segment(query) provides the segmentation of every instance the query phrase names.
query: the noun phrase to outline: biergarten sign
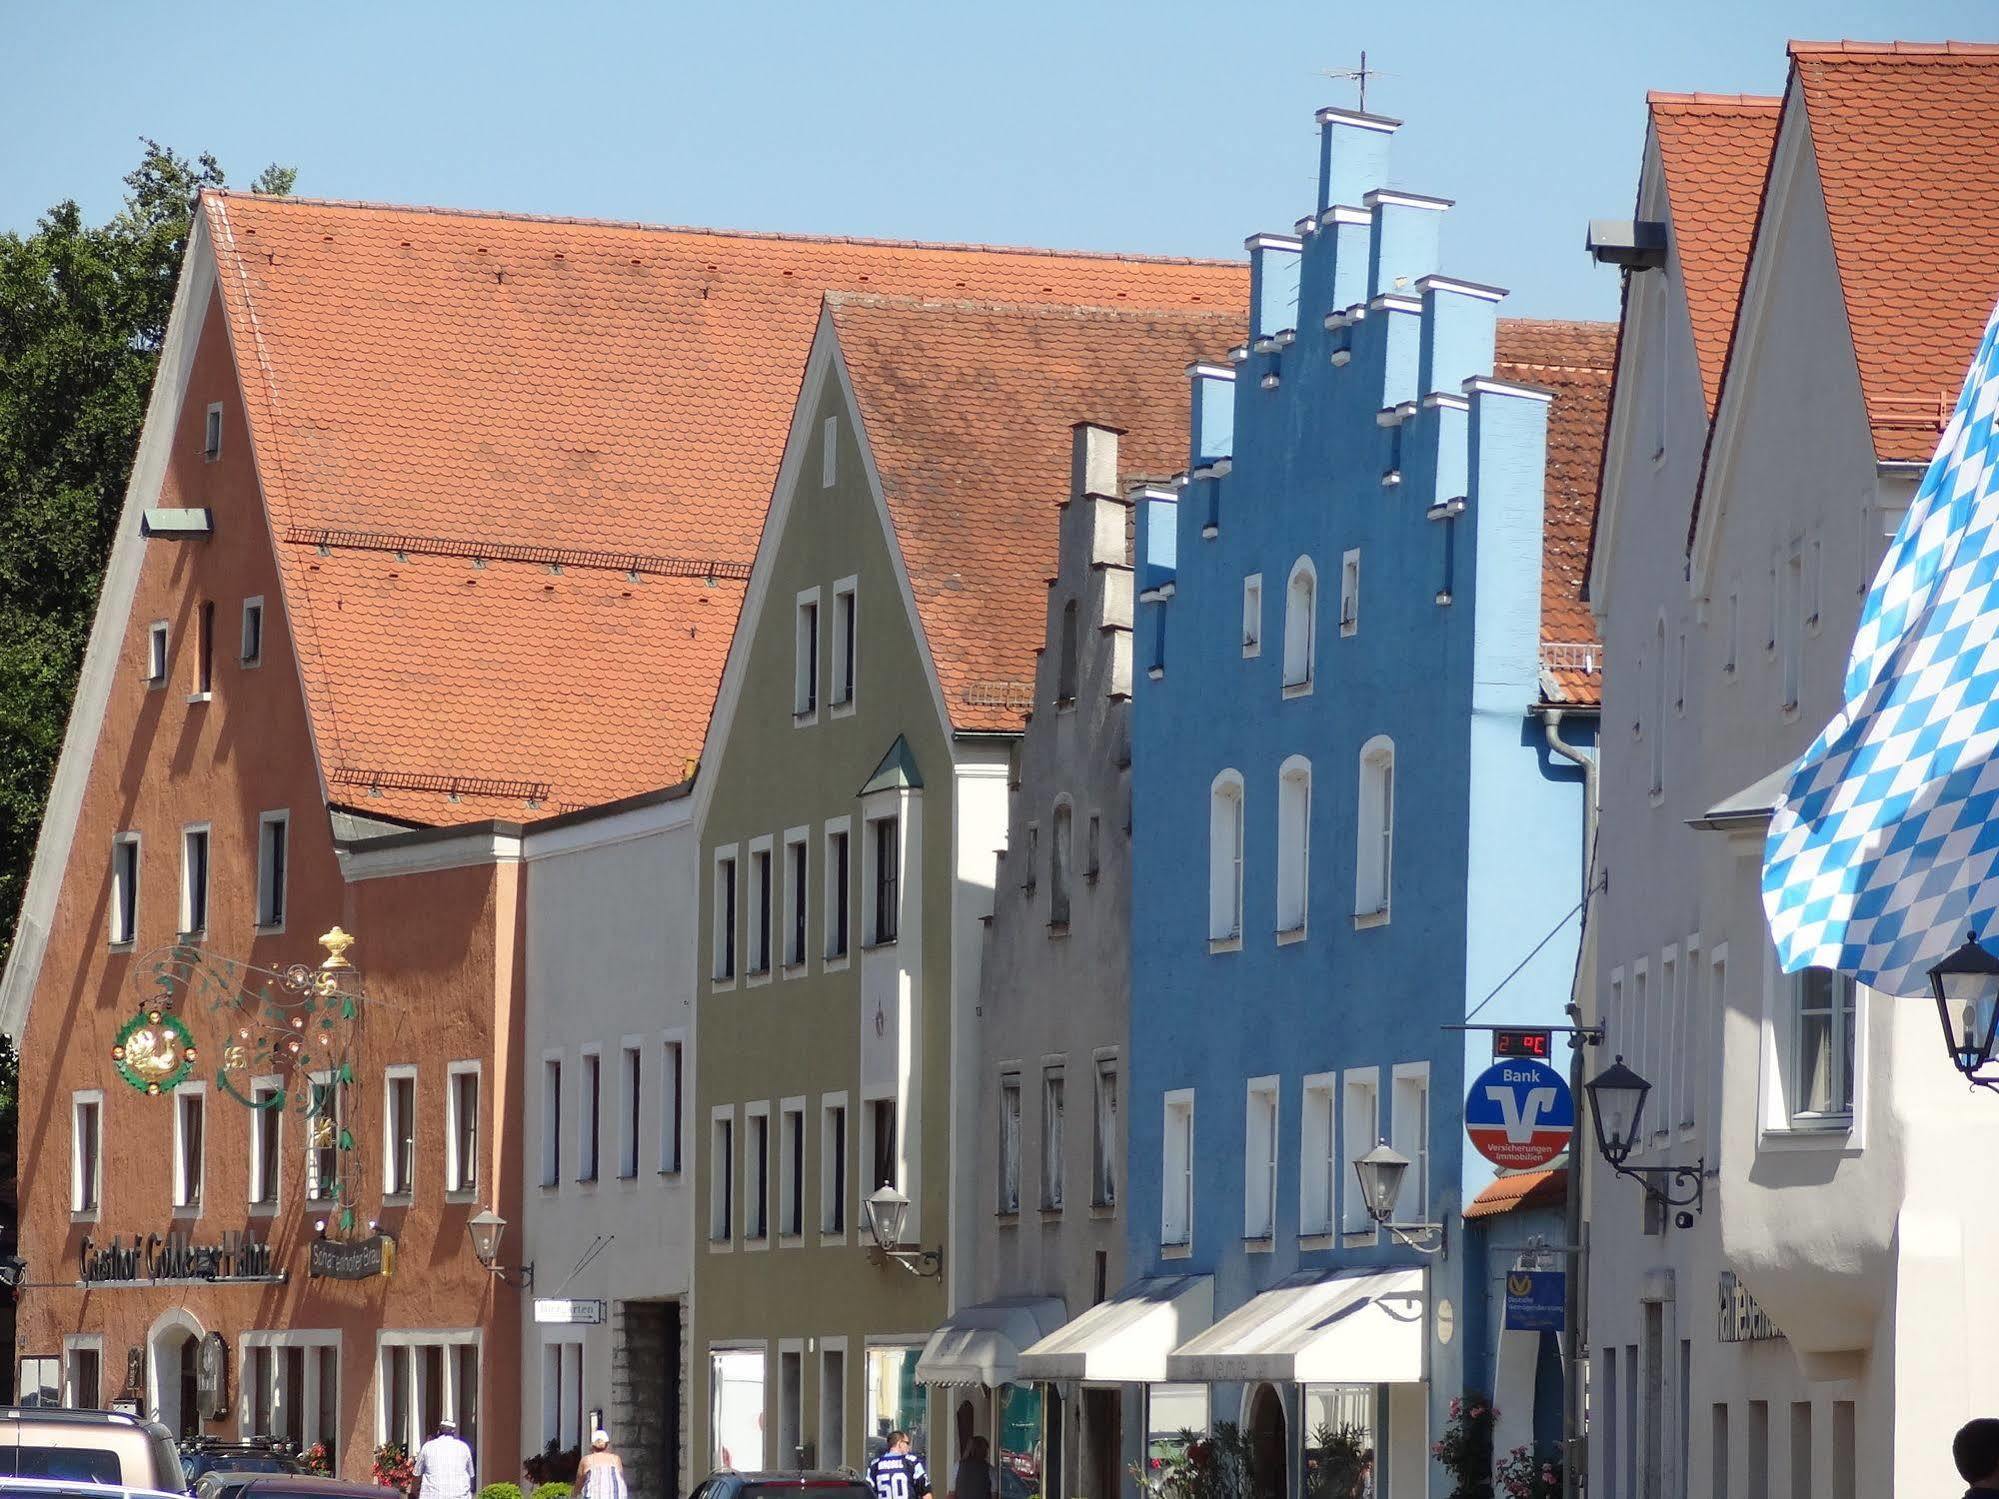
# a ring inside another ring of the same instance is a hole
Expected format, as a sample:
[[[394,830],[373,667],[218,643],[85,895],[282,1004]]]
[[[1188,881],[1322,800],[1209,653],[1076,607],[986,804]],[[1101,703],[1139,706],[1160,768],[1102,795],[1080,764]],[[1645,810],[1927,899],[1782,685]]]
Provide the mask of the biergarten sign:
[[[1732,1271],[1722,1270],[1719,1277],[1717,1337],[1720,1342],[1729,1343],[1781,1339],[1784,1335],[1737,1279]]]
[[[263,1283],[284,1281],[284,1273],[275,1268],[275,1258],[268,1242],[251,1239],[239,1231],[229,1229],[217,1242],[196,1242],[183,1232],[126,1239],[117,1235],[105,1246],[85,1237],[80,1250],[80,1281],[87,1285],[183,1283]]]
[[[393,1274],[396,1245],[393,1238],[383,1233],[365,1239],[352,1241],[324,1239],[314,1241],[309,1249],[308,1272],[311,1276],[344,1280],[360,1280]]]

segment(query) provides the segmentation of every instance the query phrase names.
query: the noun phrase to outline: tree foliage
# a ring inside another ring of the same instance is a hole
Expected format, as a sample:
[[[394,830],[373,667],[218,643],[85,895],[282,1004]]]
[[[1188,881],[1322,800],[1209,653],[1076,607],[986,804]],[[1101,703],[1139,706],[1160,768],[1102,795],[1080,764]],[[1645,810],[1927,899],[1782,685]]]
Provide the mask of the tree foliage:
[[[212,154],[189,160],[147,138],[119,211],[103,226],[88,226],[74,200],[54,205],[29,234],[0,233],[0,962],[10,948],[43,810],[164,335],[198,194],[203,187],[224,185],[224,172]],[[296,170],[272,165],[255,180],[255,191],[289,193]]]

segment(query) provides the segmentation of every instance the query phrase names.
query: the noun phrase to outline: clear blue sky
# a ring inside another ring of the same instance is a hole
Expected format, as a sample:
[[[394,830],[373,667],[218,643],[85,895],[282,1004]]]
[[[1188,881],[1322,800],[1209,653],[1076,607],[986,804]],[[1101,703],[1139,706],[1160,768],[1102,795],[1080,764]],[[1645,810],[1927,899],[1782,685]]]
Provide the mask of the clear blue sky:
[[[0,92],[0,229],[27,229],[52,202],[74,196],[93,219],[110,213],[145,133],[185,153],[213,150],[239,185],[272,159],[298,166],[300,193],[691,224],[1200,255],[1237,255],[1248,232],[1286,228],[1314,205],[1314,107],[1353,101],[1352,86],[1319,76],[1319,69],[1352,67],[1362,46],[1385,75],[1370,88],[1370,107],[1405,119],[1394,168],[1398,185],[1459,200],[1445,239],[1450,270],[1513,288],[1509,312],[1540,316],[1615,316],[1616,281],[1580,253],[1587,218],[1629,214],[1648,89],[1778,92],[1787,36],[1994,40],[1999,24],[1992,0],[1532,0],[1359,5],[1287,0],[1023,0],[978,6],[957,0],[708,0],[704,4],[547,0],[159,4],[125,0],[2,0],[7,84]]]

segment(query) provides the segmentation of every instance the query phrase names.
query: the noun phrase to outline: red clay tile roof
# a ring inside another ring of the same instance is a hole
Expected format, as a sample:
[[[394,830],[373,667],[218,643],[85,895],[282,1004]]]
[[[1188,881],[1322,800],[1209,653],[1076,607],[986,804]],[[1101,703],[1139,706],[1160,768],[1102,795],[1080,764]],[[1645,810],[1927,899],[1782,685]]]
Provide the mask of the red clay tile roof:
[[[1141,312],[1114,308],[923,301],[834,294],[828,300],[951,719],[960,730],[1019,730],[1032,699],[1036,652],[1044,644],[1046,580],[1057,568],[1056,504],[1067,495],[1072,423],[1086,418],[1119,427],[1121,479],[1163,478],[1184,465],[1189,396],[1184,367],[1195,360],[1220,358],[1242,336],[1243,312]]]
[[[209,193],[204,200],[315,736],[334,800],[370,813],[434,825],[565,809],[680,781],[698,753],[825,291],[1224,311],[1239,320],[1248,284],[1243,264],[719,232]],[[1037,498],[1060,498],[1060,482],[1037,474]]]
[[[1522,1172],[1499,1177],[1480,1192],[1463,1211],[1463,1219],[1474,1220],[1499,1216],[1512,1211],[1561,1205],[1567,1198],[1567,1172],[1565,1166],[1545,1170]]]
[[[1759,96],[1652,93],[1647,99],[1665,180],[1672,230],[1708,414],[1713,415],[1783,101]]]
[[[1543,677],[1552,699],[1590,707],[1601,703],[1603,660],[1592,613],[1582,598],[1598,498],[1604,429],[1614,373],[1616,323],[1505,319],[1498,323],[1494,373],[1504,378],[1555,390],[1549,417],[1543,541],[1542,634]]]

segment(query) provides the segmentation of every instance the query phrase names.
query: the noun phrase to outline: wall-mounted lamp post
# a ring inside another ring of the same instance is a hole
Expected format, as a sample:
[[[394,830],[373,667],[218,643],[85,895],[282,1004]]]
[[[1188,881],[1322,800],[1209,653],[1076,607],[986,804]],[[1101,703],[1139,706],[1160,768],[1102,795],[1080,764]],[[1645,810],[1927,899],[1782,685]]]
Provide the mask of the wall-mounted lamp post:
[[[1392,1222],[1404,1178],[1411,1164],[1410,1160],[1384,1141],[1354,1162],[1363,1202],[1370,1218],[1399,1242],[1426,1255],[1439,1255],[1446,1251],[1446,1225],[1440,1222]]]
[[[499,1247],[508,1221],[488,1206],[468,1221],[467,1229],[478,1263],[496,1278],[513,1287],[533,1291],[534,1267],[532,1263],[517,1267],[502,1266],[499,1262]]]
[[[1999,1092],[1999,1080],[1977,1075],[1991,1061],[1999,1022],[1999,959],[1979,944],[1976,930],[1971,930],[1965,942],[1927,971],[1953,1066],[1974,1085]]]
[[[1652,1086],[1618,1056],[1610,1066],[1584,1086],[1590,1100],[1592,1121],[1599,1152],[1615,1173],[1637,1179],[1649,1194],[1664,1205],[1701,1210],[1704,1196],[1704,1157],[1690,1164],[1635,1168],[1625,1163],[1640,1141],[1644,1104]]]
[[[910,1249],[902,1247],[909,1206],[908,1197],[892,1186],[885,1186],[878,1189],[865,1200],[869,1229],[874,1242],[870,1253],[879,1261],[893,1261],[914,1275],[942,1280],[942,1250]]]

